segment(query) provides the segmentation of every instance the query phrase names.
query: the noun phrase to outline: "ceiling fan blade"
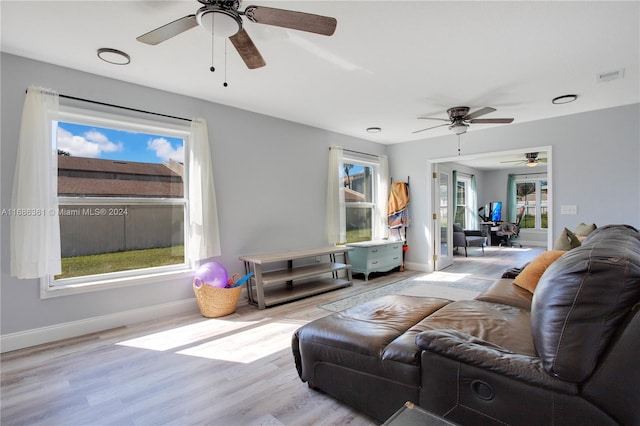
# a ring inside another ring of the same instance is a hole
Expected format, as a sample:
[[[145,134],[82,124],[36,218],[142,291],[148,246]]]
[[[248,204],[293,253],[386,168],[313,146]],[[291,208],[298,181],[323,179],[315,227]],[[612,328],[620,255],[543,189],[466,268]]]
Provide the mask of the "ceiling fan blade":
[[[478,123],[482,124],[482,123],[486,124],[497,123],[501,123],[506,124],[511,123],[515,120],[512,118],[493,118],[489,119],[475,119],[467,120],[471,123]]]
[[[414,133],[419,133],[424,131],[429,130],[436,128],[450,125],[450,123],[446,123],[446,124],[439,125],[423,129],[411,132]]]
[[[496,111],[496,109],[491,107],[484,107],[474,112],[470,113],[463,117],[463,120],[471,120],[477,117]]]
[[[153,30],[136,38],[140,42],[151,45],[156,45],[182,33],[198,25],[196,19],[196,15],[188,15]]]
[[[299,30],[329,36],[334,33],[338,22],[335,18],[300,12],[252,5],[247,7],[244,13],[252,22]]]
[[[433,117],[421,116],[417,118],[419,119],[436,120],[440,121],[444,121],[450,123],[451,121],[452,120],[448,119]]]
[[[243,28],[240,32],[229,38],[229,39],[234,46],[249,69],[254,69],[264,67],[266,63],[252,40]]]

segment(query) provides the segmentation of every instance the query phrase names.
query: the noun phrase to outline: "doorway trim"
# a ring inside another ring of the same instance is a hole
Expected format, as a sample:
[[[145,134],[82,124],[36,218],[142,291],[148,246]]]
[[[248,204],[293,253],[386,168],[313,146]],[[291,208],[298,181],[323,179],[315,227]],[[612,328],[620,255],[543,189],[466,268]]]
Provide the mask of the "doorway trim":
[[[436,165],[442,163],[452,163],[462,161],[467,161],[479,158],[485,158],[516,154],[521,154],[524,159],[524,154],[530,152],[546,152],[547,156],[547,207],[549,212],[547,226],[547,250],[551,250],[553,246],[552,232],[553,230],[553,200],[554,198],[552,146],[540,146],[488,152],[484,153],[478,153],[445,157],[427,160],[427,165],[430,176],[436,169]],[[435,232],[439,232],[435,227],[434,222],[429,220],[431,236]],[[433,256],[436,247],[431,247],[431,251],[430,255]]]

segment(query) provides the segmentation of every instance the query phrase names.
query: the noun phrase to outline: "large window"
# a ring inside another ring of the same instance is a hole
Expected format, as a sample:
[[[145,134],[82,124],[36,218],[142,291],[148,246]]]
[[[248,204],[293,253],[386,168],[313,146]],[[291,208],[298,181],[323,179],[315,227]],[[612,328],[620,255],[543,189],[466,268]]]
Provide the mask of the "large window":
[[[368,163],[354,158],[350,158],[345,155],[341,178],[344,186],[346,219],[346,235],[348,243],[371,240],[373,235],[373,221],[375,205],[375,182],[376,165],[373,163]]]
[[[517,209],[524,208],[524,213],[520,223],[520,229],[548,229],[548,209],[547,205],[548,199],[548,189],[546,176],[542,177],[526,178],[516,180],[516,205]]]
[[[61,110],[60,121],[55,124],[54,135],[58,153],[58,194],[62,267],[62,274],[49,278],[49,287],[71,287],[81,285],[100,284],[106,281],[188,269],[189,265],[185,244],[188,231],[188,203],[185,168],[184,149],[189,137],[189,127],[109,116],[97,115],[71,110]]]

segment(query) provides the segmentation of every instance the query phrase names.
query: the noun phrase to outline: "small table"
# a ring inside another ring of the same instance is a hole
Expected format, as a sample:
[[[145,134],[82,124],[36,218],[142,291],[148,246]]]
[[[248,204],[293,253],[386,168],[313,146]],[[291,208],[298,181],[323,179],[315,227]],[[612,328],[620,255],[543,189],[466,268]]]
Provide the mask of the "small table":
[[[383,423],[383,426],[457,426],[457,424],[451,422],[441,417],[431,413],[421,408],[410,402],[406,402],[402,407]]]

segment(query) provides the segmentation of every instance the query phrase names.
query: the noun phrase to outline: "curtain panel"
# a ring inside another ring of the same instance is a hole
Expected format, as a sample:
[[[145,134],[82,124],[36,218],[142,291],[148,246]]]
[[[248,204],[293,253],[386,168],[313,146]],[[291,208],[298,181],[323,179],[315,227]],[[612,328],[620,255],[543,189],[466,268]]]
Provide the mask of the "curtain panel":
[[[377,240],[381,239],[385,239],[389,237],[388,218],[388,202],[387,202],[389,195],[389,179],[388,160],[387,156],[379,156],[379,161],[376,186],[376,195],[375,220],[373,234],[373,239]]]
[[[507,196],[508,216],[507,220],[510,222],[515,222],[517,213],[516,181],[514,174],[509,174],[507,182]]]
[[[326,211],[326,226],[329,245],[330,244],[334,245],[346,242],[346,218],[345,203],[344,186],[340,175],[344,165],[343,152],[343,148],[336,146],[331,146],[329,152]]]
[[[472,221],[471,228],[475,230],[480,229],[479,218],[478,213],[477,190],[477,184],[475,175],[471,175],[471,188],[470,205]]]
[[[10,228],[10,245],[11,251],[10,272],[12,276],[22,279],[38,278],[61,273],[60,228],[58,214],[57,189],[57,150],[51,122],[58,120],[59,106],[59,95],[48,89],[32,86],[28,88],[23,107],[12,193]]]
[[[221,255],[217,208],[207,124],[205,119],[192,119],[190,137],[188,148],[188,183],[189,205],[189,227],[190,231],[189,250],[189,257],[193,262]]]

